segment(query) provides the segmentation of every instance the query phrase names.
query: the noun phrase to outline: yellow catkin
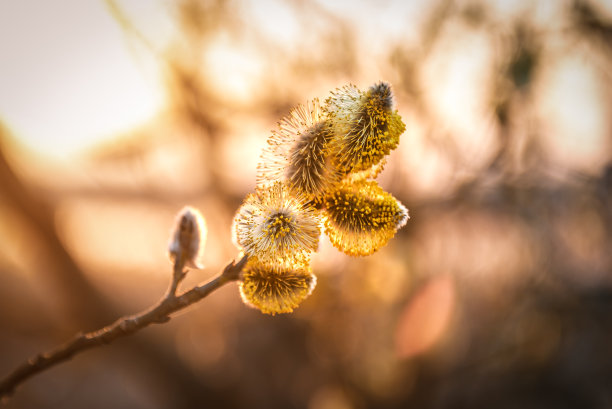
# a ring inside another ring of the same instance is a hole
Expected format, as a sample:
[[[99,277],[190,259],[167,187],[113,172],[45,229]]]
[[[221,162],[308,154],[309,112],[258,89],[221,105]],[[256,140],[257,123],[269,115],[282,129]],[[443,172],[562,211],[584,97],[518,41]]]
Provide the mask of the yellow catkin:
[[[261,161],[258,167],[257,182],[259,186],[278,181],[284,181],[291,190],[303,196],[310,201],[315,201],[324,195],[328,190],[339,182],[340,174],[332,162],[328,145],[332,135],[331,126],[322,113],[319,101],[316,99],[305,105],[299,105],[286,117],[281,120],[277,130],[273,131],[262,154]]]
[[[409,217],[407,209],[396,199],[390,194],[384,191],[376,182],[361,180],[344,183],[336,190],[323,200],[325,211],[325,232],[334,246],[347,254],[355,256],[363,256],[368,255],[376,251],[386,244],[394,235],[398,229],[404,225]]]
[[[275,263],[287,266],[291,266],[309,259],[312,252],[317,250],[320,233],[320,227],[321,217],[320,212],[307,204],[304,198],[294,194],[282,182],[277,182],[272,185],[257,189],[255,194],[249,194],[235,216],[233,231],[235,243],[250,257],[256,257],[263,262]]]
[[[299,267],[288,269],[272,265],[260,264],[257,259],[251,259],[245,268],[240,285],[240,294],[245,303],[258,309],[264,313],[273,315],[279,313],[290,313],[306,298],[310,295],[316,284],[316,278],[307,267]]]
[[[370,87],[365,93],[352,85],[346,86],[334,92],[326,101],[325,111],[328,115],[334,132],[330,146],[336,167],[345,174],[367,171],[380,164],[384,157],[397,147],[400,135],[405,131],[405,125],[397,111],[393,109],[393,97],[390,86],[386,83],[382,82]],[[381,170],[377,169],[375,174]]]

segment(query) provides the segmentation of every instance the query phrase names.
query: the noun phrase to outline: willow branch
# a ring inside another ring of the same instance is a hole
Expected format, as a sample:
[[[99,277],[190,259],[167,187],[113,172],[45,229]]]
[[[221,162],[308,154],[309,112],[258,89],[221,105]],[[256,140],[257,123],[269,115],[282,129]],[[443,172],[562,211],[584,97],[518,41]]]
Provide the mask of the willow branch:
[[[228,264],[220,274],[208,282],[195,287],[177,297],[176,292],[179,284],[185,276],[183,261],[178,258],[175,263],[171,282],[167,293],[156,305],[141,313],[121,318],[109,325],[96,331],[84,334],[80,333],[64,344],[48,352],[38,354],[22,364],[6,377],[0,381],[0,397],[6,397],[11,395],[17,386],[33,376],[71,358],[76,355],[89,349],[111,343],[117,339],[130,335],[152,324],[168,322],[171,314],[197,302],[219,288],[228,283],[239,279],[239,275],[247,261],[247,256],[243,256],[237,263],[233,261]]]

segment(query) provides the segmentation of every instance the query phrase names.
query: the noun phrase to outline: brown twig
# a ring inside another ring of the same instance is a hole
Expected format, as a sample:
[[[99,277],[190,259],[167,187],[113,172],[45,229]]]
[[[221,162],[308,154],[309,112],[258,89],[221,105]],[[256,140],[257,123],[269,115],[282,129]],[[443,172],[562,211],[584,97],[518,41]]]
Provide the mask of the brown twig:
[[[117,339],[134,333],[154,323],[163,323],[170,320],[170,315],[200,300],[227,283],[238,280],[240,273],[247,261],[247,256],[243,256],[236,264],[233,260],[224,268],[223,272],[208,282],[193,288],[177,297],[176,292],[179,284],[185,276],[183,261],[179,256],[174,265],[173,276],[167,293],[156,305],[141,313],[134,315],[120,318],[112,324],[98,330],[86,334],[80,333],[76,335],[69,341],[55,349],[45,353],[38,354],[22,364],[6,377],[0,381],[0,397],[6,397],[11,395],[17,386],[32,376],[71,358],[75,355],[91,348],[111,343]]]

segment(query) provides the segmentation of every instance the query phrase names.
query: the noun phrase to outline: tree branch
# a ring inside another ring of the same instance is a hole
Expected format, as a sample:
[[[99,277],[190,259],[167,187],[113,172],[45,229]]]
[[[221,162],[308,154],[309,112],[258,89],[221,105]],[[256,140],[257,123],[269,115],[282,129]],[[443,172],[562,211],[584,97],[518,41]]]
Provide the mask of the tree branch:
[[[117,339],[130,335],[154,323],[163,323],[169,321],[171,314],[195,303],[229,282],[238,280],[241,272],[247,261],[247,256],[243,256],[236,264],[233,260],[224,268],[223,272],[208,282],[197,286],[177,297],[176,292],[179,284],[185,276],[184,267],[184,261],[179,256],[175,261],[171,283],[165,296],[155,305],[149,309],[138,314],[120,318],[112,324],[98,330],[86,334],[80,333],[76,335],[69,341],[53,350],[38,354],[22,364],[6,377],[0,381],[0,397],[6,397],[11,395],[16,387],[32,376],[71,358],[75,355],[89,349],[111,343]]]

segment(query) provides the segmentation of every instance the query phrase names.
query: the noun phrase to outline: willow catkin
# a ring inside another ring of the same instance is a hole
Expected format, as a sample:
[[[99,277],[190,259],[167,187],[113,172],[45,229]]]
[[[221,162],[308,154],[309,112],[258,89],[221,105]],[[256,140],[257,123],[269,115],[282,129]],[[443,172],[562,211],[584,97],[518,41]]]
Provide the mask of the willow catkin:
[[[396,199],[390,194],[384,191],[376,182],[361,180],[343,184],[331,194],[322,201],[325,208],[325,217],[324,221],[325,231],[334,246],[347,254],[357,256],[363,256],[371,254],[386,244],[393,237],[397,230],[405,224],[409,217],[407,209]]]
[[[326,101],[324,109],[333,125],[333,135],[330,147],[337,168],[345,174],[367,171],[380,164],[384,157],[397,147],[400,135],[404,132],[405,126],[400,116],[394,108],[393,96],[390,86],[386,83],[382,82],[372,86],[365,92],[360,90],[352,84],[336,90]]]
[[[290,192],[286,185],[280,182],[276,182],[272,185],[258,188],[254,194],[249,194],[235,216],[234,223],[234,239],[237,245],[241,247],[249,257],[255,257],[264,262],[271,262],[288,266],[308,260],[311,253],[317,250],[319,241],[321,217],[319,211],[308,205],[303,198]]]
[[[240,293],[244,302],[268,314],[287,313],[291,312],[306,298],[310,295],[316,284],[316,278],[307,267],[284,268],[276,265],[260,264],[256,261],[249,261],[242,275],[242,280],[240,284]]]
[[[259,186],[278,181],[284,181],[291,190],[303,196],[310,201],[315,201],[320,197],[340,180],[340,174],[332,162],[330,155],[329,144],[332,134],[330,123],[323,116],[318,99],[304,105],[299,105],[291,111],[289,115],[281,120],[277,130],[273,131],[262,154],[262,160],[258,167],[257,182]]]

